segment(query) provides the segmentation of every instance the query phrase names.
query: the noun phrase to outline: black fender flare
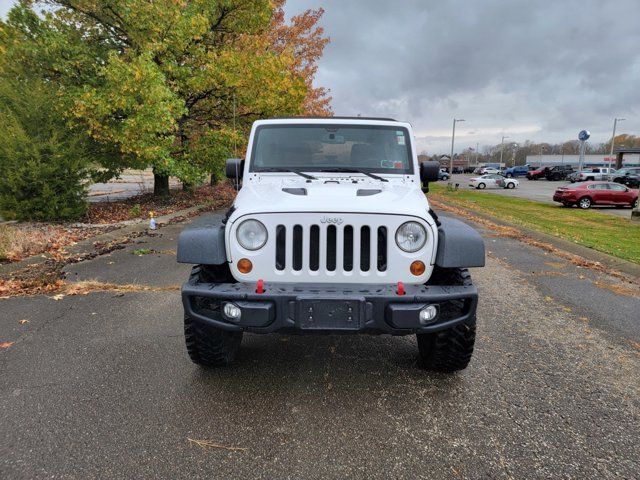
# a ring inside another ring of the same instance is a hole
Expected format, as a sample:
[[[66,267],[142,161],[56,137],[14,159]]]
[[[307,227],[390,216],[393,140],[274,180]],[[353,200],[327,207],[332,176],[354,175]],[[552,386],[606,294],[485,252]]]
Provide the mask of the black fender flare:
[[[442,268],[458,268],[481,267],[485,266],[485,250],[484,241],[477,231],[462,221],[448,217],[440,217],[440,224],[438,228],[438,244],[435,264]]]
[[[178,263],[213,265],[220,265],[227,262],[226,256],[225,239],[225,226],[221,224],[213,224],[211,225],[203,225],[191,227],[186,229],[181,232],[178,238],[177,259]]]

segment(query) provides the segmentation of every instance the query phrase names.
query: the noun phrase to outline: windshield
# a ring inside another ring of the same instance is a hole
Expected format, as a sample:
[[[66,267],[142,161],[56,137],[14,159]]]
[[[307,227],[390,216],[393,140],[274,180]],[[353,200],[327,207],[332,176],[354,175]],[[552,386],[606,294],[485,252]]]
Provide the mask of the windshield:
[[[326,171],[346,169],[372,173],[403,174],[413,174],[413,166],[409,135],[407,129],[393,126],[315,125],[264,125],[257,128],[253,144],[250,167],[250,171],[255,172],[268,171],[275,168],[283,168],[301,171]]]

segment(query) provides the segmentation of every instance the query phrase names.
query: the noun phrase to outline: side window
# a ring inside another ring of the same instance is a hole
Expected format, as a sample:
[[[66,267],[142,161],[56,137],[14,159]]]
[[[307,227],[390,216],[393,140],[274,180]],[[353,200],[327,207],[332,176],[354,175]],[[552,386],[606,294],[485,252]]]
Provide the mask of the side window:
[[[598,184],[594,187],[598,190],[609,190],[609,188],[608,184]]]
[[[610,190],[619,191],[626,191],[626,188],[622,185],[615,183],[611,184],[608,184]]]

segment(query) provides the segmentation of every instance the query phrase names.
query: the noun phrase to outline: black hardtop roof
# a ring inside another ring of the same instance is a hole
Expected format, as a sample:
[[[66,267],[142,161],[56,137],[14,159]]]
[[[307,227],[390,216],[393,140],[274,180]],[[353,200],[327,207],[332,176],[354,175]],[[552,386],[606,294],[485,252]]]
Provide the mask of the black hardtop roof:
[[[365,120],[390,121],[397,122],[398,120],[392,118],[378,117],[372,117],[350,116],[293,116],[289,117],[275,117],[270,119],[277,120],[311,119],[318,120]]]

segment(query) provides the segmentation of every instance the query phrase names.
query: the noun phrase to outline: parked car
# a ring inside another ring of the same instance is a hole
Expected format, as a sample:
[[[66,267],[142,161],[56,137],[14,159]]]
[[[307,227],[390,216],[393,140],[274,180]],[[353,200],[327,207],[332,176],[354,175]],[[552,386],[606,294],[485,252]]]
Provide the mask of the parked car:
[[[504,171],[504,176],[508,178],[523,176],[526,176],[527,174],[531,169],[532,168],[528,165],[525,165],[521,166],[516,166],[508,168]]]
[[[545,178],[550,181],[557,181],[566,179],[567,176],[573,172],[573,167],[569,165],[557,165],[548,170],[545,174]]]
[[[491,167],[482,167],[480,171],[481,176],[482,175],[493,174],[499,174],[500,172],[497,168]]]
[[[592,182],[590,181],[574,185],[560,186],[555,192],[553,196],[553,200],[562,204],[567,207],[575,205],[582,209],[587,209],[594,205],[612,205],[618,207],[636,207],[638,200],[638,191],[627,188],[629,187],[612,182]]]
[[[504,188],[511,189],[516,188],[519,184],[518,180],[511,178],[507,178],[501,175],[495,174],[490,174],[486,175],[483,175],[479,177],[471,178],[469,181],[469,186],[473,188],[481,189],[490,188]]]
[[[640,173],[636,174],[633,174],[625,175],[619,183],[631,188],[640,188]]]
[[[599,167],[585,170],[579,173],[576,181],[605,181],[609,179],[609,175],[615,170],[607,167]]]
[[[438,173],[438,180],[445,181],[447,181],[450,177],[449,173],[441,169]]]
[[[582,181],[579,176],[582,173],[588,172],[591,170],[581,170],[579,171],[575,171],[566,176],[566,180],[571,181],[569,182],[574,183],[578,181]]]
[[[527,171],[526,177],[527,179],[532,180],[537,180],[545,177],[546,173],[550,168],[551,167],[540,167],[537,169],[532,170],[528,172]]]
[[[627,177],[631,177],[640,176],[640,167],[633,167],[629,168],[622,168],[616,171],[611,172],[608,179],[614,182],[623,184],[627,185],[628,179]],[[632,184],[636,182],[632,180]]]

